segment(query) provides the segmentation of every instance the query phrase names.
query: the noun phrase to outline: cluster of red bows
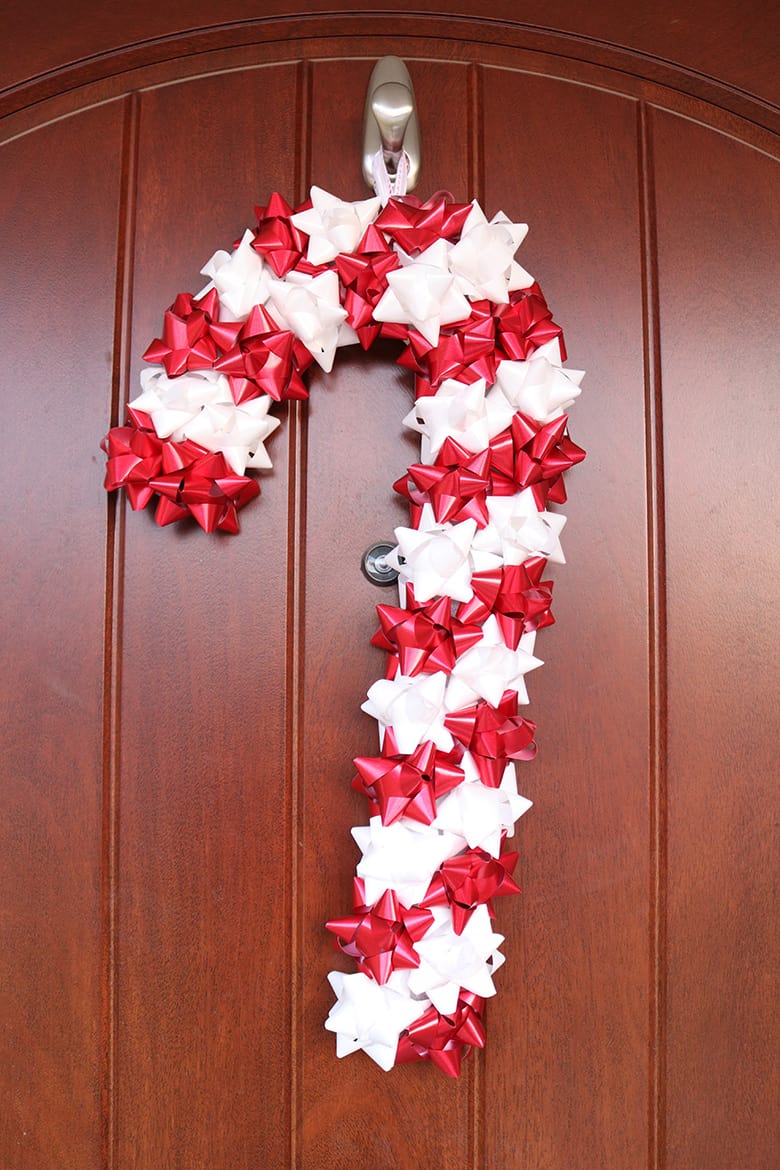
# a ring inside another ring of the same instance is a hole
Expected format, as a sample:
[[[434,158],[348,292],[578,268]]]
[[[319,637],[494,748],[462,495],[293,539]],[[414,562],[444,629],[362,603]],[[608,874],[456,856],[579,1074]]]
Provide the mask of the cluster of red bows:
[[[470,316],[463,321],[442,328],[437,345],[432,345],[417,329],[411,328],[408,334],[409,343],[398,359],[399,364],[415,372],[415,397],[433,395],[443,380],[451,379],[470,384],[483,377],[489,385],[494,382],[498,365],[502,360],[525,360],[532,352],[551,340],[558,338],[563,361],[565,352],[562,328],[552,320],[552,314],[538,285],[534,283],[529,288],[510,292],[508,304],[497,304],[486,300],[472,302]]]
[[[112,428],[101,444],[108,457],[105,484],[107,491],[124,486],[133,509],[143,509],[156,493],[159,497],[154,519],[162,527],[190,515],[206,532],[221,531],[235,534],[238,530],[237,511],[261,492],[255,479],[235,474],[221,453],[213,453],[191,441],[175,442],[158,438],[147,416],[137,410],[132,412],[132,425]]]
[[[450,437],[444,441],[433,465],[412,464],[393,486],[396,491],[410,500],[413,526],[418,526],[423,505],[430,504],[437,523],[457,523],[472,517],[481,529],[489,522],[487,497],[512,495],[526,488],[531,488],[538,509],[543,511],[548,502],[564,503],[567,498],[562,474],[585,458],[585,451],[571,440],[567,431],[567,414],[543,424],[516,411],[510,426],[493,438],[486,449],[474,454]]]

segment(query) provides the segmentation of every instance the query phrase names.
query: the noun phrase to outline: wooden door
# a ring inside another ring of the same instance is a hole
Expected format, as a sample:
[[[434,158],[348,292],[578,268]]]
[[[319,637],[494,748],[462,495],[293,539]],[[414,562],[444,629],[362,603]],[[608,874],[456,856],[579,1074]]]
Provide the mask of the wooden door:
[[[767,106],[714,82],[574,36],[566,41],[476,20],[320,18],[218,27],[207,43],[184,35],[99,57],[14,91],[4,109],[0,206],[6,293],[2,312],[4,737],[0,865],[2,1117],[0,1160],[8,1170],[205,1170],[504,1167],[508,1170],[769,1170],[778,1156],[772,972],[778,954],[771,906],[774,713],[770,606],[777,543],[771,533],[771,417],[776,367],[777,144]],[[564,327],[572,363],[589,371],[571,426],[590,459],[570,477],[565,569],[556,574],[557,623],[538,640],[545,666],[530,687],[541,754],[522,770],[522,789],[536,804],[519,829],[521,895],[499,908],[507,961],[487,1014],[488,1044],[452,1083],[426,1064],[382,1073],[361,1053],[339,1062],[322,1024],[331,1002],[325,972],[341,965],[322,922],[348,910],[356,853],[348,832],[366,813],[350,784],[352,756],[373,751],[376,729],[358,707],[383,662],[369,642],[381,593],[360,575],[361,552],[405,515],[390,486],[415,454],[400,425],[412,391],[390,345],[366,355],[341,350],[333,375],[312,377],[310,403],[289,409],[269,447],[275,466],[234,538],[207,537],[195,528],[162,529],[103,492],[100,438],[137,386],[141,355],[176,292],[200,287],[199,268],[217,247],[230,245],[273,189],[299,200],[312,181],[347,198],[364,197],[358,165],[363,96],[373,60],[392,51],[407,59],[416,87],[424,151],[420,193],[442,188],[532,224],[522,255]]]

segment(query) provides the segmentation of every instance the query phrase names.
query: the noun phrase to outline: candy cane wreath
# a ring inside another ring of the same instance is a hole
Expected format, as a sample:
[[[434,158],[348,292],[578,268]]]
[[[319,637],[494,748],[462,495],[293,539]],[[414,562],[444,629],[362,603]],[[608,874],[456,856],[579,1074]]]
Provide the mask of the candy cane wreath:
[[[107,490],[123,487],[135,510],[157,497],[156,520],[162,526],[192,515],[205,531],[238,532],[237,511],[261,490],[246,470],[271,468],[263,443],[279,424],[268,412],[272,401],[308,397],[302,375],[313,362],[330,372],[337,347],[358,342],[367,350],[379,335],[403,342],[399,363],[415,372],[416,402],[403,423],[421,434],[421,457],[394,486],[410,503],[410,526],[396,529],[397,547],[389,558],[399,571],[400,605],[377,605],[380,627],[371,642],[388,653],[386,676],[371,687],[363,709],[378,722],[381,755],[356,759],[353,786],[368,799],[370,824],[352,830],[360,851],[352,914],[326,924],[358,970],[328,976],[337,1000],[327,1019],[341,1057],[361,1047],[386,1071],[397,1063],[430,1059],[448,1075],[458,1075],[462,1055],[483,1043],[482,1002],[493,993],[503,937],[492,930],[494,898],[519,891],[512,875],[518,856],[503,844],[531,803],[518,794],[514,761],[533,758],[535,725],[518,712],[528,700],[524,675],[542,664],[533,654],[536,630],[551,624],[551,582],[543,579],[547,561],[564,562],[559,537],[566,518],[546,507],[566,501],[563,473],[585,455],[568,437],[566,411],[580,392],[581,371],[563,370],[564,340],[534,279],[512,258],[528,229],[499,213],[489,222],[479,205],[408,197],[350,203],[313,186],[310,199],[295,211],[276,193],[231,252],[217,251],[202,270],[209,282],[197,296],[181,292],[165,314],[162,335],[147,348],[140,395],[129,404],[127,425],[113,428],[105,438]]]

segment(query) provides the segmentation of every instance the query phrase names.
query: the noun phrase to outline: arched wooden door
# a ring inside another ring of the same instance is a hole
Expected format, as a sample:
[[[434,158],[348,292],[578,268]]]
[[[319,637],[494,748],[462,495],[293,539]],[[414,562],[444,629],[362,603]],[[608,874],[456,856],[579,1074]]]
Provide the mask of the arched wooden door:
[[[397,1168],[579,1170],[769,1170],[777,1156],[771,968],[778,956],[770,900],[774,706],[771,691],[771,394],[776,376],[777,140],[713,84],[596,50],[585,40],[541,43],[519,27],[399,17],[250,25],[202,45],[182,36],[46,82],[2,122],[0,201],[6,292],[2,314],[4,734],[0,876],[0,1049],[4,1079],[0,1161],[9,1170],[211,1170]],[[425,151],[420,193],[443,188],[531,222],[522,262],[539,277],[587,383],[571,427],[591,457],[571,478],[566,570],[557,574],[557,625],[539,638],[546,669],[533,678],[531,713],[540,726],[540,757],[523,771],[523,790],[537,805],[520,830],[522,897],[500,908],[508,959],[488,1015],[488,1045],[453,1083],[424,1065],[382,1073],[361,1054],[338,1063],[322,1022],[331,1001],[324,974],[339,961],[321,924],[348,909],[355,854],[348,831],[365,813],[350,785],[351,756],[373,750],[375,730],[358,707],[382,657],[368,646],[380,593],[358,571],[362,549],[402,520],[391,486],[415,450],[399,426],[412,391],[390,348],[367,356],[342,350],[332,377],[313,377],[309,405],[289,410],[270,447],[275,466],[236,538],[206,538],[198,529],[164,530],[103,495],[100,438],[137,384],[141,354],[176,292],[199,287],[198,270],[215,248],[229,245],[272,189],[300,199],[312,181],[347,198],[360,198],[359,135],[365,85],[374,59],[391,51],[407,59],[416,87]]]

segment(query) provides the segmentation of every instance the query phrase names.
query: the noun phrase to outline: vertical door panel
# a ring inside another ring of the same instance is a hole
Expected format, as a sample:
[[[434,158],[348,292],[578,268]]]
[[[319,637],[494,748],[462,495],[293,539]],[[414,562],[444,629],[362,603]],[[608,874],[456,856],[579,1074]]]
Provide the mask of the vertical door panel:
[[[350,826],[367,823],[366,802],[351,790],[352,756],[377,754],[377,724],[359,710],[368,686],[384,672],[384,654],[368,645],[377,626],[376,603],[397,603],[397,591],[372,586],[360,573],[361,553],[379,538],[393,538],[393,527],[408,522],[408,510],[391,486],[418,454],[419,445],[400,423],[413,401],[413,377],[395,365],[400,346],[381,342],[367,355],[356,348],[339,350],[332,374],[313,376],[308,414],[306,585],[304,670],[303,845],[300,863],[304,1027],[302,1037],[302,1166],[328,1170],[367,1162],[404,1169],[432,1165],[448,1170],[464,1166],[468,1157],[470,1077],[450,1083],[429,1067],[410,1066],[385,1074],[362,1053],[336,1063],[334,1037],[321,1026],[333,999],[325,974],[332,969],[355,969],[331,947],[322,923],[351,912],[352,879],[359,854],[349,835]],[[316,63],[312,76],[311,180],[349,198],[366,198],[354,144],[360,141],[363,104],[372,61]],[[425,168],[418,192],[425,199],[431,184],[467,189],[468,117],[452,120],[449,105],[432,100],[437,79],[458,107],[467,110],[467,71],[463,66],[410,62],[416,95],[426,103]]]
[[[778,1068],[772,1036],[777,1007],[772,984],[780,953],[776,916],[769,911],[777,885],[777,845],[772,832],[777,789],[777,625],[774,611],[779,567],[772,480],[776,462],[778,203],[780,176],[777,162],[721,134],[658,111],[654,120],[664,401],[669,604],[668,919],[668,1138],[670,1163],[677,1170],[724,1170],[737,1164],[760,1170],[775,1165],[780,1142],[776,1106]]]
[[[11,142],[0,150],[0,223],[5,289],[0,335],[3,410],[2,501],[2,666],[0,685],[3,743],[0,825],[0,1064],[7,1079],[0,1125],[0,1162],[10,1170],[54,1165],[73,1170],[97,1164],[100,1154],[102,964],[101,925],[103,715],[102,710],[106,501],[101,486],[99,441],[109,415],[122,114],[119,102]]]
[[[588,460],[568,477],[570,500],[560,510],[569,518],[562,537],[568,565],[554,568],[556,625],[539,634],[537,652],[547,665],[529,677],[530,715],[538,724],[539,756],[520,769],[520,789],[536,802],[519,830],[522,896],[500,908],[508,961],[500,976],[500,993],[488,1010],[489,1046],[485,1053],[486,1165],[500,1165],[516,1146],[519,1124],[526,1163],[549,1170],[572,1166],[640,1166],[646,1150],[648,975],[648,698],[643,347],[635,105],[615,95],[506,71],[484,70],[482,119],[487,213],[500,209],[531,225],[518,259],[538,278],[566,337],[572,367],[587,369],[582,394],[570,411],[572,437],[588,449]]]
[[[269,1166],[287,1163],[290,1061],[288,848],[290,808],[286,748],[287,704],[287,435],[279,431],[268,444],[275,472],[263,478],[263,495],[241,515],[241,535],[207,537],[194,526],[159,530],[147,514],[130,516],[126,526],[124,593],[118,957],[118,1162],[122,1169],[208,1166],[255,1167],[261,1154]],[[140,118],[133,351],[130,397],[137,393],[141,353],[162,326],[162,312],[180,290],[198,291],[206,281],[197,271],[218,247],[229,247],[253,219],[252,204],[274,189],[292,189],[297,75],[294,65],[212,77],[143,94]]]

